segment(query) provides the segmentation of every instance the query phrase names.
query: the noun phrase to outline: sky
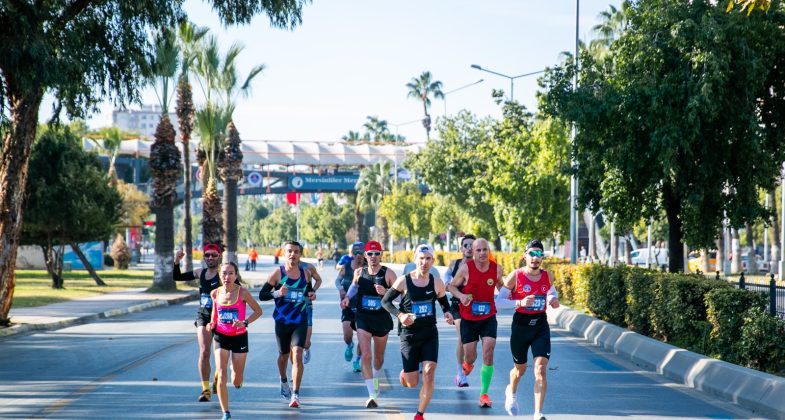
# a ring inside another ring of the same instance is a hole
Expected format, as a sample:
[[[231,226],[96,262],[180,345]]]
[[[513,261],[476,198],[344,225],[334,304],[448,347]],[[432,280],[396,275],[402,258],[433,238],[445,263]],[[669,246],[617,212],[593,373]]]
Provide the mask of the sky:
[[[576,0],[535,1],[531,0],[317,0],[303,9],[303,23],[292,31],[271,28],[266,16],[259,15],[248,25],[223,28],[207,2],[200,0],[186,0],[185,9],[192,21],[216,34],[224,51],[235,41],[246,46],[237,62],[243,79],[254,65],[263,64],[267,67],[253,82],[251,97],[238,99],[234,120],[243,140],[337,141],[350,130],[361,131],[368,115],[387,120],[391,133],[404,135],[408,142],[425,142],[425,132],[421,124],[422,103],[407,96],[406,83],[426,70],[442,83],[445,93],[485,79],[480,83],[447,94],[446,101],[433,100],[430,111],[433,119],[451,114],[465,108],[480,117],[502,115],[491,97],[491,89],[502,89],[509,95],[510,79],[471,68],[472,64],[510,76],[539,71],[558,64],[560,52],[575,50]],[[580,3],[580,37],[585,42],[592,38],[591,28],[599,22],[597,15],[609,6],[608,0],[585,0]],[[514,98],[531,110],[536,109],[537,75],[514,80]],[[111,125],[112,104],[104,103],[100,113],[87,120],[92,129]],[[142,93],[145,104],[157,103],[153,90]],[[46,118],[51,106],[42,105],[42,119]],[[199,106],[201,95],[195,86],[195,101]]]

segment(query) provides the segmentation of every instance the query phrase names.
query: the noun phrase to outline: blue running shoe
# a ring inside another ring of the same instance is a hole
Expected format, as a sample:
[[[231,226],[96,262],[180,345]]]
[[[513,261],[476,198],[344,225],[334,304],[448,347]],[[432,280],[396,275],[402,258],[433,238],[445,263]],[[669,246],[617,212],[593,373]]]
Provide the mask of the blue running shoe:
[[[349,362],[352,360],[353,354],[353,343],[349,343],[351,344],[347,344],[344,354],[345,361]]]

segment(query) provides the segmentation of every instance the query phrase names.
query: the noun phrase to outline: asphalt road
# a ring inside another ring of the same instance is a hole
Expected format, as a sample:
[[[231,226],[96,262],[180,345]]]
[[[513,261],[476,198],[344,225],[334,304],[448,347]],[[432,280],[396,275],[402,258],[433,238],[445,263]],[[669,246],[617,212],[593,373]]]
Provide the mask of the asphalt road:
[[[200,388],[196,365],[197,349],[193,324],[196,302],[192,302],[59,330],[0,339],[0,418],[111,419],[216,419],[221,417],[216,395],[210,403],[197,403]],[[305,367],[300,409],[292,409],[278,396],[277,351],[273,330],[271,302],[263,303],[264,317],[250,327],[250,350],[242,389],[229,389],[232,414],[235,419],[339,418],[344,419],[411,419],[416,408],[419,389],[403,389],[396,380],[401,367],[398,338],[392,333],[388,345],[378,409],[368,410],[363,407],[367,394],[361,377],[344,361],[337,293],[332,286],[336,271],[328,267],[321,271],[326,282],[315,303],[312,361]],[[683,419],[690,418],[753,418],[750,412],[662,379],[591,345],[565,331],[552,328],[552,356],[548,372],[549,386],[545,410],[548,419],[589,418]],[[490,394],[494,404],[492,409],[479,409],[479,369],[470,376],[470,388],[456,388],[452,382],[456,372],[454,328],[440,320],[440,351],[435,394],[425,418],[430,419],[458,419],[507,417],[503,404],[508,372],[512,364],[508,341],[511,311],[499,315],[499,338],[495,355],[495,371]],[[531,418],[533,379],[528,371],[517,393],[523,417]],[[270,272],[270,264],[260,264],[259,271]]]

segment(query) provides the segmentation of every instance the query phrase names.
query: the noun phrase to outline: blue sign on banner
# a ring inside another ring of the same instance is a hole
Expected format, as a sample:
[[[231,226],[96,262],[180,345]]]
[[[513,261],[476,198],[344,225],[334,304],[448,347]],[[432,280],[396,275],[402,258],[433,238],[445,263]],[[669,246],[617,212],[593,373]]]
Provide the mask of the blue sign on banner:
[[[99,270],[103,269],[103,251],[104,247],[102,242],[91,242],[79,244],[80,249],[94,269]],[[66,246],[64,252],[63,261],[71,264],[72,269],[85,269],[84,265],[70,246]]]
[[[306,174],[300,175],[289,175],[288,184],[294,191],[303,190],[332,191],[339,191],[354,190],[356,184],[359,178],[359,174],[342,174],[328,175]]]

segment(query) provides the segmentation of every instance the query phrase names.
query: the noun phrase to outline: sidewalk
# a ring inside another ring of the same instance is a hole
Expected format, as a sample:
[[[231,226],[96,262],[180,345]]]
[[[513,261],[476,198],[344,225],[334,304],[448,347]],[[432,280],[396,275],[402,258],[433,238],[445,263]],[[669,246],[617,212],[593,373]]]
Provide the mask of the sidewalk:
[[[180,290],[162,293],[146,293],[144,288],[139,288],[107,293],[43,306],[22,308],[11,308],[10,315],[12,326],[7,328],[0,328],[0,338],[6,337],[31,331],[51,330],[107,318],[119,316],[163,306],[173,305],[195,300],[199,297],[198,289],[188,290]],[[252,287],[256,287],[264,282],[268,273],[264,271],[249,272],[241,271],[243,280]],[[131,268],[131,270],[147,270],[152,271],[154,268],[152,263],[144,262]],[[152,287],[152,278],[150,283]]]

